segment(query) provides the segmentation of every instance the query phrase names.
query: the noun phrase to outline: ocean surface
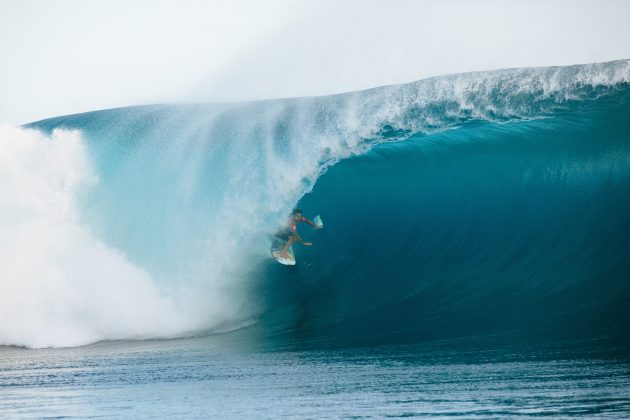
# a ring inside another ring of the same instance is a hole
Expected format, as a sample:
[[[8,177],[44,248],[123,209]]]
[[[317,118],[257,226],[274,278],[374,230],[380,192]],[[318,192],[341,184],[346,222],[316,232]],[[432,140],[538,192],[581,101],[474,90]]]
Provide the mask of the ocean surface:
[[[3,363],[0,372],[0,411],[4,418],[90,418],[94,417],[137,418],[383,418],[436,416],[450,418],[576,417],[621,419],[630,413],[630,359],[619,355],[605,358],[592,353],[575,351],[574,345],[542,348],[535,351],[505,347],[498,349],[480,345],[459,346],[451,342],[420,346],[363,347],[340,350],[282,351],[243,353],[207,338],[161,341],[105,343],[80,348],[33,350],[0,348]]]
[[[6,274],[0,284],[0,411],[5,417],[69,417],[114,416],[357,418],[436,415],[469,418],[554,415],[621,418],[630,414],[630,60],[560,67],[514,69],[443,76],[405,84],[331,96],[220,104],[156,105],[105,110],[54,118],[18,127],[0,127],[0,195],[0,234],[0,264]],[[313,247],[295,246],[296,267],[282,266],[269,257],[272,237],[296,205],[310,218],[320,214],[326,227],[318,231],[301,224],[300,233]]]

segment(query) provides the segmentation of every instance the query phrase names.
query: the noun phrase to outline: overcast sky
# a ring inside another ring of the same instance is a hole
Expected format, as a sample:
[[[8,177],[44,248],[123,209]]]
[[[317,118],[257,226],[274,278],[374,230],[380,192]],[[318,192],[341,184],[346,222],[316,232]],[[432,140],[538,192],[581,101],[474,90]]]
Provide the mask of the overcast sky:
[[[0,122],[21,123],[54,116],[121,106],[155,103],[210,102],[328,94],[411,81],[439,74],[510,67],[556,65],[602,61],[630,57],[630,1],[620,0],[479,0],[309,0],[237,0],[215,1],[175,0],[0,0]]]

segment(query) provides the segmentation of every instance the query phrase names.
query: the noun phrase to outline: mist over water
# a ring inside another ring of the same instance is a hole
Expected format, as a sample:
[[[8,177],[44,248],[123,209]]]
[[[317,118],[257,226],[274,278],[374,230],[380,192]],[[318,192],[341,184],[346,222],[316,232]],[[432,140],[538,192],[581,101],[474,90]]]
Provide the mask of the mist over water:
[[[5,325],[0,328],[0,343],[33,347],[72,346],[110,339],[161,338],[220,332],[248,327],[257,331],[257,339],[317,345],[373,344],[520,331],[537,334],[626,340],[628,247],[629,176],[627,115],[630,62],[624,60],[590,65],[461,74],[342,95],[221,105],[166,105],[115,109],[44,120],[21,128],[3,127],[1,195],[18,198],[2,202],[0,259],[6,269],[0,297]],[[327,228],[311,234],[314,247],[296,250],[298,265],[291,271],[269,259],[270,237],[297,203],[311,216],[321,213]],[[610,308],[581,333],[575,326],[605,309]]]
[[[2,273],[0,316],[3,320],[0,332],[3,344],[16,344],[37,347],[82,345],[105,338],[144,338],[171,333],[183,328],[185,316],[177,309],[173,300],[164,295],[146,271],[128,261],[123,252],[105,244],[81,221],[79,198],[81,191],[92,188],[99,182],[88,159],[84,142],[79,132],[56,130],[49,136],[35,130],[5,126],[0,127],[0,195],[4,198],[0,206],[0,262]]]

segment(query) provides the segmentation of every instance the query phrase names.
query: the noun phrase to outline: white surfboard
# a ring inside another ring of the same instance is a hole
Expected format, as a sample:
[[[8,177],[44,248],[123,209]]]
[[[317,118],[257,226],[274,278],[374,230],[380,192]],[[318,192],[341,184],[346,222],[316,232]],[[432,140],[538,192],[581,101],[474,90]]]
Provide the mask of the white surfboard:
[[[280,263],[284,265],[295,265],[296,263],[295,257],[294,255],[292,246],[287,249],[287,255],[279,255],[282,249],[286,243],[286,241],[280,239],[274,236],[271,250],[271,254],[274,259]]]
[[[295,265],[296,261],[291,248],[287,251],[288,256],[282,256],[280,255],[280,251],[272,251],[272,256],[275,260],[281,264],[286,265]]]
[[[313,222],[317,227],[318,228],[323,228],[324,226],[322,219],[321,219],[320,215],[318,215],[314,217]]]

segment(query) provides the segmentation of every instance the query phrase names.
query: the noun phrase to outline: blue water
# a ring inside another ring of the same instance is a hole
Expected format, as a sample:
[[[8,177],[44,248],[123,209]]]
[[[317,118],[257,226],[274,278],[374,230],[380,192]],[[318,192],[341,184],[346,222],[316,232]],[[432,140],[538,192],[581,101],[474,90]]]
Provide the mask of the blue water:
[[[27,126],[54,136],[43,143],[65,141],[56,129],[79,130],[82,149],[67,150],[88,162],[76,170],[95,175],[80,188],[55,190],[78,216],[61,218],[64,230],[54,231],[64,263],[46,285],[47,296],[30,309],[25,327],[0,338],[3,344],[32,348],[89,345],[76,348],[31,350],[3,347],[0,407],[12,416],[101,416],[175,415],[181,417],[321,417],[447,415],[464,418],[533,415],[618,417],[629,416],[630,272],[630,62],[623,60],[600,64],[462,74],[334,96],[213,105],[158,105],[107,110],[48,119]],[[326,228],[316,231],[300,225],[300,233],[313,247],[295,247],[296,267],[280,266],[269,257],[270,238],[296,205],[310,218],[321,213]],[[98,249],[78,255],[64,249]]]
[[[316,187],[299,202],[308,213],[320,212],[327,215],[327,231],[306,236],[322,245],[298,250],[297,258],[305,263],[296,270],[279,273],[289,282],[300,285],[300,338],[357,343],[382,343],[505,333],[524,340],[559,338],[602,338],[630,342],[630,165],[629,121],[630,97],[627,90],[604,110],[576,110],[548,119],[518,122],[500,126],[474,121],[456,130],[379,146],[366,155],[340,163],[319,179]],[[270,299],[278,299],[278,289],[273,288]]]
[[[442,343],[430,346],[357,348],[343,350],[243,353],[205,338],[152,342],[103,343],[82,348],[37,350],[0,349],[3,362],[0,372],[0,411],[5,418],[80,417],[143,418],[147,417],[206,418],[368,418],[437,416],[451,418],[491,418],[551,416],[619,419],[627,416],[630,409],[630,365],[627,358],[605,358],[553,348],[535,352],[520,352],[508,347],[501,350],[482,349],[471,346],[465,349]]]

